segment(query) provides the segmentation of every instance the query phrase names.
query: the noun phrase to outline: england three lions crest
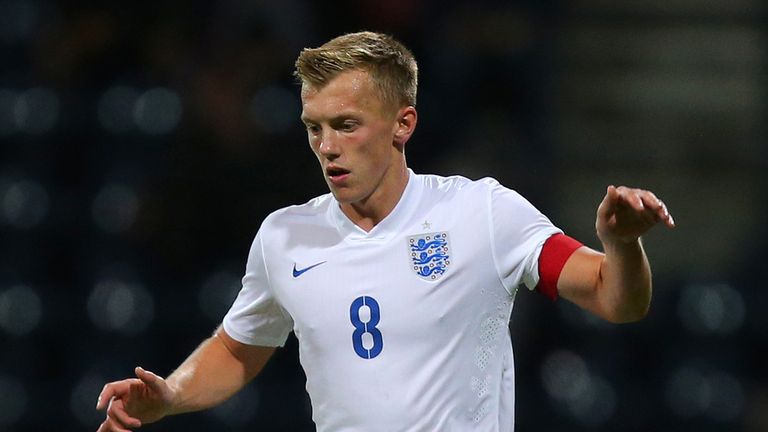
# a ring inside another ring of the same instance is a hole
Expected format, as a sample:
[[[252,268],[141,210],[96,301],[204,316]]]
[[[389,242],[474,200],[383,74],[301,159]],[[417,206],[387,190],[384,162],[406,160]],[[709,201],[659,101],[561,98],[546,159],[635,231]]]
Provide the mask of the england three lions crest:
[[[430,281],[434,281],[440,279],[446,272],[450,266],[449,239],[447,232],[436,232],[410,236],[408,238],[408,249],[411,262],[411,268],[420,278]]]

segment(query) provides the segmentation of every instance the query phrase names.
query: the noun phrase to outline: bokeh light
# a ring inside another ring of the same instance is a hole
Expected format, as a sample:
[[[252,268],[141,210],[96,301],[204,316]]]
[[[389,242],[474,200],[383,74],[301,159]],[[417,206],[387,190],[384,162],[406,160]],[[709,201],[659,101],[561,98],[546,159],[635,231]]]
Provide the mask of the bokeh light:
[[[614,416],[616,407],[616,392],[610,383],[603,378],[590,372],[584,359],[573,351],[560,350],[551,353],[547,356],[541,368],[541,377],[546,391],[555,404],[564,404],[571,416],[577,419],[580,423],[591,426],[601,425],[608,421]]]
[[[728,284],[721,283],[717,284],[691,284],[683,290],[678,307],[678,315],[684,326],[692,333],[726,335],[731,334],[739,330],[743,325],[745,318],[745,305],[742,295],[734,288]]]
[[[133,111],[133,119],[138,129],[146,134],[155,135],[160,135],[172,132],[176,127],[181,119],[182,111],[182,105],[181,100],[178,94],[172,90],[164,87],[157,87],[148,90],[141,94],[136,101]]]
[[[78,379],[69,396],[69,406],[72,416],[78,420],[82,426],[93,427],[103,420],[104,413],[95,410],[96,399],[100,392],[106,382],[104,377],[93,372],[87,372]]]
[[[205,279],[199,291],[197,296],[199,308],[208,319],[215,322],[220,322],[236,297],[241,287],[241,275],[233,271],[221,270],[212,274]]]
[[[117,278],[105,278],[96,283],[88,298],[88,313],[93,323],[101,330],[111,332],[116,332],[128,335],[134,335],[142,332],[147,328],[154,318],[154,301],[152,296],[146,288],[139,284],[127,282]]]
[[[60,103],[58,97],[51,90],[42,88],[34,88],[23,92],[18,95],[14,109],[14,116],[17,129],[30,134],[41,134],[49,131],[54,127],[57,122],[59,117]]]
[[[101,188],[93,201],[91,208],[92,217],[96,225],[104,231],[113,234],[122,232],[128,230],[135,223],[140,207],[140,203],[136,190],[129,186],[117,184],[107,184]]]
[[[731,421],[737,418],[744,410],[745,391],[739,380],[730,374],[722,371],[708,371],[686,364],[675,371],[666,383],[665,398],[667,404],[676,415],[683,417],[703,417],[723,422]]]
[[[48,212],[49,206],[49,197],[45,188],[38,182],[31,179],[11,180],[0,178],[0,222],[19,229],[27,229],[35,227],[42,223]]]
[[[23,336],[29,334],[38,327],[43,313],[41,300],[39,295],[33,288],[23,285],[16,285],[4,290],[0,290],[0,328],[10,335],[17,336]]]

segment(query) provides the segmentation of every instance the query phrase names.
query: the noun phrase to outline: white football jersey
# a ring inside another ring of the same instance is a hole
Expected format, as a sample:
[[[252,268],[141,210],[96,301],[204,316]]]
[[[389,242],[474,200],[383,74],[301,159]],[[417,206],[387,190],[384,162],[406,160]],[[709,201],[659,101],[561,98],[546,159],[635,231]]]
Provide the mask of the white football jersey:
[[[243,287],[223,322],[226,333],[246,345],[282,346],[291,330],[296,334],[318,432],[475,431],[512,431],[514,422],[514,369],[508,324],[517,287],[522,284],[534,289],[538,281],[538,256],[545,239],[561,231],[521,196],[492,179],[472,181],[465,178],[409,174],[409,182],[396,208],[368,233],[356,226],[343,214],[331,193],[302,204],[282,209],[265,218],[250,251]]]

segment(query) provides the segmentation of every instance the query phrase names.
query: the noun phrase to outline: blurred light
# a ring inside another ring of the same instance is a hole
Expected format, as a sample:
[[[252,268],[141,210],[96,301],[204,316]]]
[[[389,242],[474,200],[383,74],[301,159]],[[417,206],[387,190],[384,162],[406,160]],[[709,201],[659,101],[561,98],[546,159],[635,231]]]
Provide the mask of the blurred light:
[[[47,132],[55,125],[58,120],[60,103],[58,97],[50,90],[42,88],[32,88],[18,95],[14,109],[14,116],[16,124],[19,130],[32,134],[41,134]]]
[[[595,375],[591,375],[584,395],[577,399],[568,401],[568,406],[572,414],[575,416],[584,424],[592,426],[597,426],[603,424],[612,418],[615,413],[616,405],[616,396],[615,391],[611,385],[603,378]]]
[[[284,132],[296,124],[296,119],[300,110],[300,106],[292,92],[280,87],[269,86],[259,90],[252,99],[251,106],[251,111],[255,123],[259,128],[268,133],[280,133]]]
[[[114,234],[127,230],[135,223],[139,209],[139,201],[136,191],[131,187],[122,185],[111,184],[103,186],[93,201],[91,211],[95,224],[105,232]]]
[[[585,361],[578,355],[569,351],[561,350],[550,354],[545,360],[541,370],[541,374],[545,389],[552,398],[558,400],[573,400],[577,399],[585,394],[590,378]]]
[[[114,86],[106,91],[101,97],[98,103],[97,113],[100,124],[106,130],[113,133],[126,132],[134,128],[133,113],[139,94],[135,89],[125,86]]]
[[[9,426],[16,422],[24,415],[27,408],[28,398],[27,390],[21,381],[15,378],[8,376],[0,375],[0,426]]]
[[[49,203],[48,193],[39,183],[31,180],[23,180],[12,182],[0,180],[0,221],[19,229],[26,229],[34,227],[40,224],[44,219],[48,211]]]
[[[232,304],[238,293],[241,287],[241,282],[240,275],[230,271],[219,271],[209,276],[204,282],[198,294],[198,304],[203,313],[210,319],[219,323]]]
[[[97,425],[104,419],[104,413],[95,410],[96,401],[106,381],[105,379],[92,373],[89,373],[82,377],[73,388],[70,397],[70,409],[73,416],[85,426],[90,427]]]
[[[743,387],[740,382],[736,378],[729,374],[724,372],[717,372],[709,377],[710,386],[714,389],[713,399],[711,403],[711,408],[705,412],[710,418],[721,421],[732,421],[739,418],[744,409],[745,396]]]
[[[42,314],[42,309],[40,297],[32,288],[22,285],[18,285],[1,292],[0,293],[0,327],[8,333],[15,336],[23,336],[33,331],[39,324]]]
[[[177,126],[180,120],[182,112],[181,100],[177,94],[168,88],[158,87],[149,90],[140,95],[136,102],[133,111],[133,118],[136,125],[140,130],[148,134],[157,135],[169,133]]]
[[[31,35],[34,30],[37,20],[36,2],[21,0],[5,0],[0,2],[0,41],[7,42],[14,42],[26,39]]]
[[[682,293],[678,309],[679,316],[686,329],[696,333],[714,333],[722,335],[727,335],[733,333],[742,327],[745,317],[745,304],[742,296],[738,291],[728,284],[711,284],[707,285],[688,285]]]
[[[253,419],[257,413],[260,400],[260,395],[257,387],[252,385],[243,388],[231,398],[222,404],[211,410],[211,414],[228,427],[240,427],[245,425]]]
[[[154,302],[152,296],[143,286],[136,284],[131,284],[119,279],[103,279],[96,284],[88,299],[88,310],[90,318],[97,327],[105,331],[115,331],[129,335],[134,335],[144,331],[154,318]]]
[[[583,358],[570,351],[561,350],[550,354],[545,360],[541,370],[541,374],[545,389],[551,398],[566,405],[569,412],[583,424],[595,426],[605,423],[614,416],[616,407],[616,397],[614,388],[602,377],[590,374]]]
[[[16,131],[16,125],[14,112],[16,104],[17,96],[16,92],[6,89],[0,89],[0,135],[8,135]]]
[[[678,416],[687,417],[704,416],[715,420],[727,422],[737,419],[744,409],[744,389],[740,382],[728,373],[718,372],[708,374],[688,365],[677,370],[666,384],[665,395],[667,404]]]

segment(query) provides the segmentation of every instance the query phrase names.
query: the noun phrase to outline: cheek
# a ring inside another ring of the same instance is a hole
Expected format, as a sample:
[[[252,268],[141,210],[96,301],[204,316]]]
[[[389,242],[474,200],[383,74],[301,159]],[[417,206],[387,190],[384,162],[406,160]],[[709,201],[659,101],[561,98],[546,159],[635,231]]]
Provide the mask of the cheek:
[[[315,155],[319,157],[319,140],[315,137],[311,136],[313,135],[308,134],[308,142],[310,149]]]

